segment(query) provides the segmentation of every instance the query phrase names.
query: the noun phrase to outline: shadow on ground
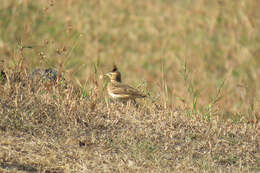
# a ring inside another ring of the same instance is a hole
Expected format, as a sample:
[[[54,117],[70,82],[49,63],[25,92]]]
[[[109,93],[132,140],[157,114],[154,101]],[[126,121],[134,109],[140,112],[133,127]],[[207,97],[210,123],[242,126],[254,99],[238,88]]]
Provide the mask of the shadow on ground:
[[[8,170],[16,170],[23,171],[31,173],[37,172],[37,169],[34,167],[33,166],[20,163],[0,163],[0,168]]]

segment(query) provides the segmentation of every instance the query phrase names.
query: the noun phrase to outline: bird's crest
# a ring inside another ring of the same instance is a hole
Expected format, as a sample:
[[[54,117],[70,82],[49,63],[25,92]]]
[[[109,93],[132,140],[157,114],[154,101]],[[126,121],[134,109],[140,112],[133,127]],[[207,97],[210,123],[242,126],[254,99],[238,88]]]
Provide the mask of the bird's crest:
[[[114,64],[112,72],[114,72],[118,71],[116,64],[115,66]]]

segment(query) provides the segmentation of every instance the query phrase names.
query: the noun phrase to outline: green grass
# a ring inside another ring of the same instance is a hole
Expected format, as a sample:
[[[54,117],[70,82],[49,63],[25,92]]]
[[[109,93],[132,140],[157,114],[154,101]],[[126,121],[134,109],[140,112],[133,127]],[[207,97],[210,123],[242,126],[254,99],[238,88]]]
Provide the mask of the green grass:
[[[9,78],[5,81],[1,72],[0,84],[0,170],[15,172],[127,172],[256,172],[260,170],[259,157],[259,142],[260,82],[259,73],[260,59],[259,12],[260,4],[256,1],[172,1],[166,0],[136,1],[132,0],[80,1],[32,1],[3,0],[0,9],[0,71],[4,71]],[[108,80],[100,77],[111,69],[113,64],[117,65],[122,74],[123,82],[130,84],[148,94],[148,98],[139,101],[139,109],[129,105],[122,105],[109,99],[105,89]],[[44,81],[33,82],[28,79],[34,68],[55,68],[64,73],[65,81],[60,80],[57,85]]]

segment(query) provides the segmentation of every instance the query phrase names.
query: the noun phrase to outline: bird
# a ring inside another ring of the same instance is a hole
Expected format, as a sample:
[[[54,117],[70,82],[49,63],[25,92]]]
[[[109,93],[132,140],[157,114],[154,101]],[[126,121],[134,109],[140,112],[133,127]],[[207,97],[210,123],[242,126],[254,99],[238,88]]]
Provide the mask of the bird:
[[[115,64],[112,71],[105,74],[105,75],[109,77],[110,81],[107,86],[107,90],[109,95],[114,99],[124,101],[122,102],[130,101],[128,100],[135,102],[133,103],[137,103],[135,101],[136,98],[143,98],[147,96],[144,94],[143,94],[136,89],[126,84],[123,84],[121,78],[121,74],[118,70],[117,66]]]

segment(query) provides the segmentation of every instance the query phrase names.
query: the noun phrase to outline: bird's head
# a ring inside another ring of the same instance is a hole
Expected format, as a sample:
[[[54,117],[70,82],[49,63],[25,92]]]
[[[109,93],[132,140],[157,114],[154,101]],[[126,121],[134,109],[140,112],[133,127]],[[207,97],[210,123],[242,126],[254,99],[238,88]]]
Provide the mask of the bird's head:
[[[121,75],[116,66],[114,64],[113,70],[112,71],[105,74],[105,75],[109,77],[111,81],[121,82]]]

